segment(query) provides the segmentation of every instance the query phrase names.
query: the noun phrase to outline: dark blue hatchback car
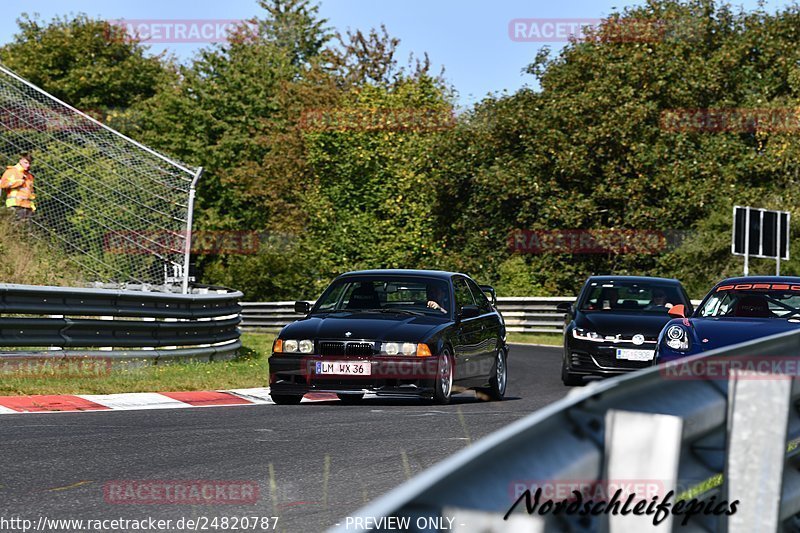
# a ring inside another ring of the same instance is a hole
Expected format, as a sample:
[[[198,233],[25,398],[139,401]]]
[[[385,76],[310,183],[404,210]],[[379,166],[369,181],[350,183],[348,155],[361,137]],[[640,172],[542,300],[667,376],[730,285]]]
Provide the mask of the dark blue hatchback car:
[[[722,281],[713,287],[693,313],[684,316],[685,310],[680,305],[669,310],[674,318],[666,324],[659,335],[656,351],[656,363],[663,363],[710,350],[800,328],[800,277],[759,276],[731,278]]]

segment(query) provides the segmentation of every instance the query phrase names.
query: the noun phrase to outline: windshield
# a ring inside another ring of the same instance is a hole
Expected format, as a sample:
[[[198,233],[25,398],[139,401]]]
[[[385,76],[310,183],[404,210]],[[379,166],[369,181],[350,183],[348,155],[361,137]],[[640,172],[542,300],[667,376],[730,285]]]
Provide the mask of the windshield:
[[[585,295],[580,307],[584,311],[625,312],[659,313],[666,314],[673,305],[686,304],[677,286],[661,283],[643,282],[606,281],[604,282],[592,282]]]
[[[439,279],[400,277],[372,277],[348,277],[334,282],[318,300],[312,313],[344,311],[375,312],[403,312],[441,316],[447,315],[452,308],[448,282]]]
[[[730,317],[800,319],[800,293],[796,292],[768,290],[717,290],[704,304],[698,314],[703,317]]]

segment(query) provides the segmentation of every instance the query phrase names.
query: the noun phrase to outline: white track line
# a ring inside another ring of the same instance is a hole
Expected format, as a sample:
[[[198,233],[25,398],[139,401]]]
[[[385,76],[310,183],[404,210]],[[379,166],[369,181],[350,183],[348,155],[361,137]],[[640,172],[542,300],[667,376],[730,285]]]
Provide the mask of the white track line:
[[[218,392],[224,392],[231,393],[250,402],[258,404],[274,404],[274,403],[269,395],[269,388],[250,388],[246,389],[236,389],[220,391]]]
[[[192,405],[173,399],[161,394],[155,393],[125,393],[121,394],[93,395],[76,395],[79,397],[115,410],[161,409],[182,408],[194,407]]]

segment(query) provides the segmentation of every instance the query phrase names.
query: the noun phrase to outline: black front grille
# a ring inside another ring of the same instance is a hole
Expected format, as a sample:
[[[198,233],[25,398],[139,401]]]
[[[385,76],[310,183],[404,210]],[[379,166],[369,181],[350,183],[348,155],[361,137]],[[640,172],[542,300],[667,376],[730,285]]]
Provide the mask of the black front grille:
[[[617,359],[613,354],[602,354],[594,353],[590,355],[586,353],[572,352],[571,359],[573,368],[577,370],[583,369],[588,370],[599,367],[610,369],[621,369],[630,370],[648,367],[652,365],[652,361],[634,361],[622,359]]]
[[[581,353],[572,353],[572,364],[574,367],[587,368],[595,367],[596,366],[594,362],[591,357],[587,354]]]
[[[370,342],[348,342],[326,341],[320,341],[320,354],[324,356],[340,356],[344,355],[351,356],[364,357],[373,355],[374,351],[374,345]]]
[[[373,355],[373,343],[359,342],[350,342],[346,344],[346,355],[355,356],[369,356]]]
[[[320,351],[321,355],[326,356],[339,356],[344,355],[344,342],[340,342],[320,341]]]

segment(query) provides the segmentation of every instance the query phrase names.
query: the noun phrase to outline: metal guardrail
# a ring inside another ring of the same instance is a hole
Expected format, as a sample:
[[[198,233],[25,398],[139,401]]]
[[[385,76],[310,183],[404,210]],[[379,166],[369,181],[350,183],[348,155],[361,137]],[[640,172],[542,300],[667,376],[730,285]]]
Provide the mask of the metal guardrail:
[[[240,292],[230,292],[199,294],[179,294],[137,291],[0,284],[0,347],[29,347],[23,351],[5,351],[0,358],[38,357],[52,359],[87,356],[109,358],[115,360],[142,359],[158,361],[181,359],[204,360],[232,358],[241,346],[239,326],[241,319]]]
[[[276,302],[241,302],[242,310],[242,327],[247,328],[269,328],[271,329],[280,328],[302,317],[299,314],[294,312],[294,301],[280,301]]]
[[[557,311],[556,306],[561,303],[571,303],[575,301],[575,297],[565,296],[561,297],[497,297],[497,307],[504,318],[508,332],[549,333],[559,334],[563,333],[565,314]],[[243,327],[252,328],[280,328],[300,317],[294,311],[294,302],[283,301],[279,302],[242,302]],[[693,305],[697,305],[699,301],[692,300]]]
[[[523,332],[563,333],[564,313],[559,313],[555,307],[560,303],[574,301],[575,297],[499,297],[497,306],[504,318],[508,331]],[[294,301],[281,301],[279,302],[242,302],[242,326],[248,328],[280,328],[300,317],[294,310]]]
[[[454,531],[512,532],[591,531],[631,532],[650,531],[727,531],[731,533],[762,531],[798,531],[800,504],[800,414],[797,407],[800,402],[800,332],[788,332],[685,359],[682,366],[659,366],[574,389],[564,398],[479,441],[424,472],[341,521],[337,532],[390,531],[381,517],[410,520],[409,531],[427,531],[414,525],[441,522]],[[638,481],[655,483],[660,495],[674,490],[672,501],[695,498],[698,505],[719,505],[740,500],[732,516],[698,513],[682,523],[686,515],[670,515],[656,528],[652,514],[643,516],[605,514],[582,516],[534,512],[529,515],[524,500],[504,518],[523,488],[571,485],[578,480],[604,485]],[[786,374],[738,375],[713,379],[713,369],[746,367],[748,362],[781,361]]]
[[[563,333],[565,314],[556,310],[557,305],[561,303],[571,303],[575,301],[575,297],[497,297],[497,307],[504,319],[507,331],[512,332],[541,333]]]

